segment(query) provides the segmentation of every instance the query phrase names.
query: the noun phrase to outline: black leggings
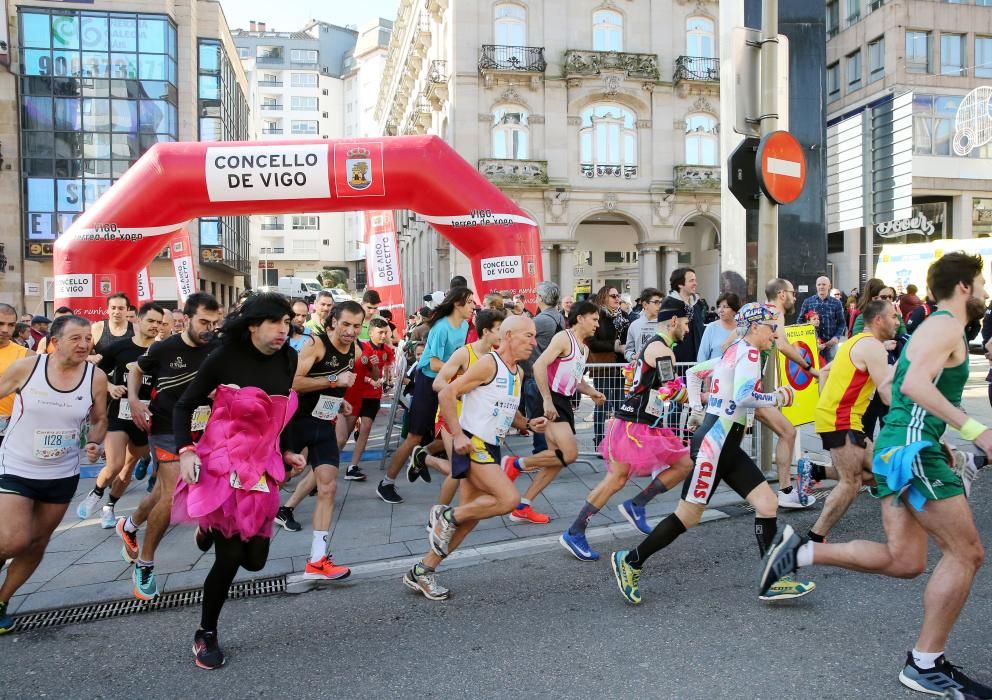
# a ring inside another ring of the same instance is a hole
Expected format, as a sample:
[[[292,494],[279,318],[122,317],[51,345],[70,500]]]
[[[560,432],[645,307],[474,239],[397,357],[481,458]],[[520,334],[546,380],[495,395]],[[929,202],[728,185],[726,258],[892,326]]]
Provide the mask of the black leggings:
[[[256,535],[246,542],[238,536],[228,539],[213,529],[215,561],[204,582],[200,628],[206,630],[216,630],[220,612],[227,598],[229,589],[240,567],[250,571],[259,571],[264,567],[268,556],[270,540]]]

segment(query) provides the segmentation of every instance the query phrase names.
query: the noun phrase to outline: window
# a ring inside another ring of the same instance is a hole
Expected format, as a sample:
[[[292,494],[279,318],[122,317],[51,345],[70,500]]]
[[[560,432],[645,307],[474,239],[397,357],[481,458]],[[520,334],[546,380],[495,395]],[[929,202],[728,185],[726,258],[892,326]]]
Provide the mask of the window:
[[[295,96],[291,96],[291,110],[298,111],[318,111],[318,97]]]
[[[860,20],[861,12],[861,0],[846,0],[846,18],[849,26]]]
[[[294,215],[292,218],[291,228],[294,230],[318,230],[318,216],[314,215]]]
[[[318,248],[316,239],[294,239],[292,242],[292,251],[299,253],[316,253]]]
[[[580,146],[581,164],[596,165],[637,166],[637,140],[635,115],[629,109],[613,104],[596,104],[584,110],[581,115]]]
[[[976,36],[975,41],[975,77],[992,77],[992,37],[986,36]]]
[[[906,72],[911,73],[931,73],[930,54],[930,45],[931,33],[927,31],[918,31],[906,30]]]
[[[941,61],[940,74],[950,76],[965,76],[965,34],[942,33],[940,39]]]
[[[316,73],[291,73],[291,87],[317,87],[318,83],[318,77]]]
[[[687,21],[687,34],[686,55],[692,57],[715,58],[714,24],[712,20],[700,17],[690,17]]]
[[[593,13],[593,49],[599,51],[622,51],[623,41],[623,18],[620,13],[612,10],[601,10]]]
[[[847,63],[847,92],[849,93],[860,88],[862,79],[861,51],[857,50],[846,57]]]
[[[247,58],[251,57],[251,51],[250,47],[238,47],[238,54],[240,58]]]
[[[686,156],[686,164],[695,165],[718,165],[719,141],[716,118],[707,114],[691,114],[686,121],[686,134],[685,138]]]
[[[291,133],[298,135],[316,135],[318,132],[318,121],[300,120],[291,120]]]
[[[526,10],[519,5],[511,3],[502,3],[495,6],[495,44],[509,46],[526,46]]]
[[[292,49],[290,53],[290,62],[296,64],[306,64],[317,63],[318,59],[318,50]]]
[[[839,0],[833,0],[827,3],[826,8],[826,29],[828,38],[835,36],[839,31],[840,24],[839,19]]]
[[[494,112],[492,131],[492,157],[503,159],[525,159],[529,158],[528,149],[529,132],[528,123],[528,114],[524,108],[514,105],[499,106]]]
[[[840,66],[839,62],[835,62],[835,63],[827,67],[827,84],[828,102],[837,99],[840,95]]]
[[[260,45],[256,47],[256,56],[259,63],[281,63],[284,59],[284,50],[282,46],[270,46]]]
[[[915,93],[913,97],[913,142],[915,155],[924,155],[963,157],[955,154],[952,148],[955,132],[955,122],[958,110],[963,100],[963,96],[931,95]],[[965,157],[987,159],[992,159],[992,144],[986,144],[972,149]]]
[[[881,36],[868,44],[869,78],[869,83],[880,79],[884,76],[885,66],[885,53],[884,36]]]

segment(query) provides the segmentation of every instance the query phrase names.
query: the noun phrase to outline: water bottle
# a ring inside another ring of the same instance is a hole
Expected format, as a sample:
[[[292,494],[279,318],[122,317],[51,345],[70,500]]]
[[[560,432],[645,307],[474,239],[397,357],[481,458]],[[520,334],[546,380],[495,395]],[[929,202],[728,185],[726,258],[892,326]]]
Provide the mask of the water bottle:
[[[805,507],[809,502],[810,479],[803,478],[803,474],[810,474],[811,470],[811,466],[808,454],[808,451],[804,450],[802,456],[797,463],[797,471],[798,475],[796,487],[798,492],[798,498],[800,505]]]

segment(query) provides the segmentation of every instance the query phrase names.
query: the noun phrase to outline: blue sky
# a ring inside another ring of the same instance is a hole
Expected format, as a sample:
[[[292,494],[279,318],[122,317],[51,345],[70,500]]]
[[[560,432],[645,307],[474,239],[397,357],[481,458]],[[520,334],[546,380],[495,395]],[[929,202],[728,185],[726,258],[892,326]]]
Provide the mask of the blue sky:
[[[394,20],[399,0],[363,0],[356,2],[349,0],[281,0],[277,3],[270,0],[220,0],[231,30],[238,28],[248,29],[250,20],[266,22],[268,30],[287,31],[297,30],[312,18],[343,26],[351,24],[361,26],[380,17]]]

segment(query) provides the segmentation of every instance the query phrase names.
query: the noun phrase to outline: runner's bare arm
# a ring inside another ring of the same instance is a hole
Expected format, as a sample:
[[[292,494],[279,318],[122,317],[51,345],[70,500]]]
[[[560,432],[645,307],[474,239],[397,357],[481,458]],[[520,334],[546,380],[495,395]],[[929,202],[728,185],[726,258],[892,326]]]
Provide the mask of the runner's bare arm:
[[[784,334],[776,331],[776,348],[781,352],[790,360],[798,365],[814,377],[819,377],[819,373],[817,369],[807,362],[795,346],[787,341]]]
[[[567,331],[560,331],[554,336],[546,349],[536,360],[533,367],[534,378],[542,397],[545,402],[551,401],[551,393],[548,378],[548,366],[558,358],[567,356],[571,350],[571,344]]]
[[[887,406],[891,404],[891,387],[893,374],[888,363],[888,355],[883,345],[879,342],[862,342],[856,344],[851,352],[853,361],[861,360],[865,365],[879,395]]]
[[[88,442],[102,443],[106,434],[108,425],[107,404],[107,390],[108,382],[106,374],[98,368],[94,368],[92,391],[93,402],[90,413],[90,428],[88,434]]]
[[[455,351],[449,359],[442,367],[433,383],[433,390],[438,393],[454,379],[464,368],[468,366],[469,352],[466,346],[462,346]]]
[[[299,393],[308,393],[327,389],[332,386],[325,377],[310,377],[306,376],[316,362],[323,359],[323,345],[311,340],[305,343],[299,355],[297,370],[293,380],[292,388]]]
[[[441,414],[453,437],[466,438],[461,428],[456,406],[456,401],[465,394],[481,385],[490,381],[496,376],[497,369],[496,360],[492,355],[487,355],[472,365],[460,376],[443,388],[438,397]]]
[[[37,361],[35,357],[29,356],[21,359],[12,364],[0,377],[0,396],[7,396],[23,386],[34,368]]]
[[[132,420],[140,430],[147,432],[149,428],[149,420],[150,416],[146,407],[141,402],[139,398],[139,392],[144,375],[137,363],[135,363],[134,367],[129,371],[127,379],[127,398],[132,416]]]
[[[947,422],[952,427],[958,430],[968,419],[968,414],[955,406],[939,392],[934,390],[934,380],[943,370],[956,349],[962,347],[962,330],[959,323],[949,317],[933,316],[928,319],[928,333],[915,337],[905,351],[909,366],[901,386],[901,392],[924,410]]]

